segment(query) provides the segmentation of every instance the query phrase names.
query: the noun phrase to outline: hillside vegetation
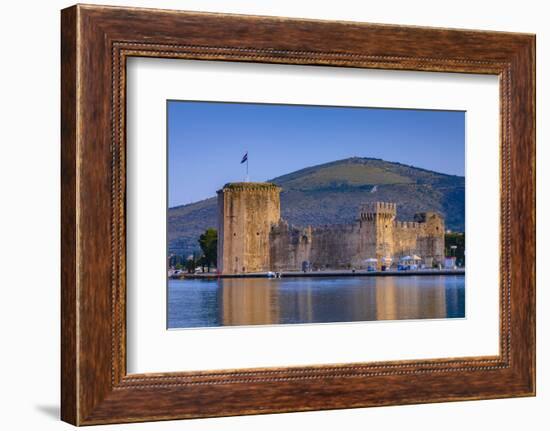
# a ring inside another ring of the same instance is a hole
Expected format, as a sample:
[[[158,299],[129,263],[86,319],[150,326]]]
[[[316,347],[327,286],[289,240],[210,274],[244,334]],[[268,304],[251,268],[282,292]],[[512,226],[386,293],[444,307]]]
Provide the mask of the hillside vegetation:
[[[378,201],[393,202],[397,203],[398,220],[412,220],[415,213],[423,211],[439,211],[445,218],[446,228],[456,231],[464,231],[464,197],[465,186],[464,177],[443,174],[402,164],[369,158],[350,158],[303,169],[269,180],[282,187],[281,200],[281,212],[283,218],[296,225],[317,225],[353,222],[357,216],[360,205],[365,202]],[[198,202],[168,209],[168,237],[170,250],[179,254],[187,255],[198,248],[197,240],[207,227],[217,227],[217,207],[216,198],[212,197]]]

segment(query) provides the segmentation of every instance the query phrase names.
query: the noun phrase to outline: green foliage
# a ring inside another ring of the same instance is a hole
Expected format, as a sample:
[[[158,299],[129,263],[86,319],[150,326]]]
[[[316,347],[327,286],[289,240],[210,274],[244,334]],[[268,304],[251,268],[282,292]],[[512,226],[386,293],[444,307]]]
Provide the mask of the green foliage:
[[[217,245],[218,237],[217,230],[213,228],[207,228],[204,233],[200,235],[198,242],[203,254],[201,258],[202,259],[201,266],[207,266],[209,271],[211,266],[217,266]]]
[[[456,232],[445,233],[445,255],[451,257],[456,257],[457,263],[459,266],[463,266],[465,262],[465,234]],[[457,248],[452,248],[452,246],[455,247]]]
[[[406,184],[415,182],[414,180],[408,177],[384,168],[381,166],[375,166],[371,164],[351,163],[328,166],[322,169],[312,170],[300,176],[296,176],[289,178],[286,182],[286,187],[301,190],[312,190],[343,186],[349,186],[353,187],[369,185]]]
[[[194,272],[196,268],[197,264],[195,256],[192,256],[194,257],[188,259],[185,263],[185,269],[186,269],[188,273],[194,273]]]

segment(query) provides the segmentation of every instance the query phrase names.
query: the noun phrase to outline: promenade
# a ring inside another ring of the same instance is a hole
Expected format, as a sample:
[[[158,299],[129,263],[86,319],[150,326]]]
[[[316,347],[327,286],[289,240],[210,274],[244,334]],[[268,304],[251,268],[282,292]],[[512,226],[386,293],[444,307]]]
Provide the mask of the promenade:
[[[399,276],[431,276],[454,275],[465,275],[465,268],[458,268],[456,269],[440,269],[400,270],[373,271],[361,270],[333,270],[305,272],[297,271],[290,271],[275,273],[271,272],[251,273],[224,275],[213,273],[181,274],[170,278],[177,279],[206,279],[229,278],[275,278],[298,277],[310,278],[333,277],[376,277]]]

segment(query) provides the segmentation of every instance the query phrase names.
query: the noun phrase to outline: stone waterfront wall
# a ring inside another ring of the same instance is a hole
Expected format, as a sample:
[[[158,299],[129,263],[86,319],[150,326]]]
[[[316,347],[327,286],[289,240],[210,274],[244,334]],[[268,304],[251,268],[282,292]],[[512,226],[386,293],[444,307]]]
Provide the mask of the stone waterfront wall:
[[[224,274],[233,274],[259,272],[268,270],[270,263],[270,254],[269,235],[272,225],[280,221],[280,188],[274,184],[266,183],[230,183],[218,191],[218,270]]]
[[[272,271],[301,271],[306,261],[312,269],[333,269],[366,268],[365,259],[376,258],[380,266],[384,257],[392,257],[395,264],[401,256],[419,255],[428,266],[444,261],[444,221],[437,213],[431,212],[417,214],[414,221],[396,221],[397,207],[395,203],[374,202],[361,205],[356,223],[309,227],[292,226],[280,218],[280,188],[270,183],[231,183],[218,192],[219,227],[218,244],[218,268],[224,274],[233,274]]]
[[[424,228],[420,223],[409,221],[397,221],[394,226],[393,239],[393,253],[396,258],[408,255],[418,254],[418,244],[417,244],[419,237],[424,234]]]
[[[359,264],[361,257],[365,252],[362,246],[364,242],[360,239],[366,232],[365,228],[356,223],[356,224],[324,226],[314,228],[312,234],[312,251],[310,259],[312,267],[319,269],[323,268],[328,269],[343,269],[350,268]]]
[[[281,220],[271,228],[269,239],[270,243],[270,263],[269,267],[271,271],[294,270],[298,271],[302,269],[302,262],[310,260],[312,243],[312,231],[311,227],[301,228],[297,228],[289,225],[287,221]]]
[[[367,254],[365,237],[367,233],[367,225],[361,223],[302,228],[291,226],[283,220],[273,226],[270,234],[271,260],[270,268],[274,271],[293,270],[302,270],[302,262],[308,262],[312,268],[319,269],[325,268],[338,269],[345,269],[360,265],[363,256]]]
[[[434,212],[426,212],[415,215],[415,221],[417,221],[423,230],[419,233],[417,243],[417,254],[427,259],[432,258],[433,263],[438,264],[443,263],[445,256],[444,250],[445,246],[444,234],[445,230],[444,220],[440,215]]]
[[[363,258],[376,258],[380,262],[383,257],[392,257],[394,248],[394,229],[397,210],[395,203],[377,202],[364,204],[360,209],[359,219],[368,224],[372,233],[368,238],[369,248],[368,246],[369,255]]]
[[[408,255],[417,255],[423,259],[424,263],[428,266],[435,264],[442,263],[444,259],[444,221],[440,215],[434,212],[415,214],[415,221],[396,222],[394,229],[394,255],[396,259]]]

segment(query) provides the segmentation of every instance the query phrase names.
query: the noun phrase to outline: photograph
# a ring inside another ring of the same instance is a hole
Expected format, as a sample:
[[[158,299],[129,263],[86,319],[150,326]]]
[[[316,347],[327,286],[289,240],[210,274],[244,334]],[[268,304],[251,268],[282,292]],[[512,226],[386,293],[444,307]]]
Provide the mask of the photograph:
[[[173,100],[167,100],[167,329],[177,329],[234,326],[308,324],[466,318],[465,199],[465,111],[343,106],[329,106]]]
[[[549,398],[538,390],[550,381],[541,370],[545,324],[538,291],[544,284],[544,236],[545,203],[535,196],[550,170],[537,170],[537,135],[544,133],[545,97],[535,89],[545,86],[544,55],[550,32],[541,1],[507,5],[466,1],[450,13],[438,3],[331,2],[321,5],[285,0],[273,2],[163,2],[120,0],[101,5],[37,2],[31,12],[14,1],[5,6],[8,52],[5,99],[13,118],[5,120],[4,147],[19,157],[5,163],[7,255],[4,324],[8,336],[6,388],[10,403],[4,429],[65,429],[69,426],[117,425],[122,429],[316,429],[418,429],[477,429],[482,422],[505,431],[545,422]],[[40,246],[40,258],[32,259],[35,244]]]

